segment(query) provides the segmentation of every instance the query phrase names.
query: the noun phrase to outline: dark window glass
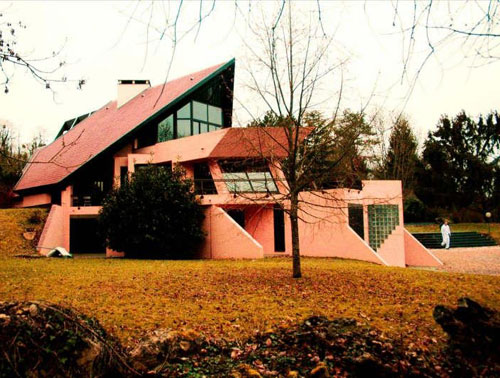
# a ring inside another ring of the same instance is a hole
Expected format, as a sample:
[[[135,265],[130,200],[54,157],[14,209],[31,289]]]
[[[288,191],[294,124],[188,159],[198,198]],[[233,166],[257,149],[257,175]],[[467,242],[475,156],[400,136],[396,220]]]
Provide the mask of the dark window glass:
[[[198,163],[194,165],[194,174],[195,194],[218,194],[210,171],[209,167],[207,163]]]
[[[171,115],[162,121],[158,124],[158,142],[162,142],[167,141],[173,139],[174,122],[174,118],[173,115]]]
[[[124,186],[126,181],[128,181],[128,168],[127,166],[124,166],[120,167],[120,186]]]
[[[359,204],[348,204],[348,216],[349,226],[364,240],[364,231],[363,210],[363,206]]]
[[[232,210],[228,210],[227,212],[231,217],[232,218],[244,229],[245,227],[245,220],[244,211],[242,210],[238,210],[234,209]]]

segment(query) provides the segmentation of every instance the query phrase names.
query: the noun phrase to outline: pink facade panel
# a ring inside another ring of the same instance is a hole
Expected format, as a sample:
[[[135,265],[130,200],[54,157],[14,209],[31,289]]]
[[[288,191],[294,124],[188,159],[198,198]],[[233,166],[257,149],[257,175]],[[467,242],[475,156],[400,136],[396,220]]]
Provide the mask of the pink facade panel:
[[[301,198],[303,202],[303,207],[300,213],[299,230],[299,236],[301,252],[302,256],[327,257],[335,257],[356,259],[381,264],[385,264],[384,260],[373,251],[366,242],[353,231],[348,225],[347,210],[343,190],[330,190],[327,195],[320,196],[316,193],[302,193]],[[289,237],[287,248],[287,252],[291,253],[291,241]],[[288,218],[286,224],[288,229],[291,226]]]
[[[42,193],[38,194],[23,196],[21,202],[17,203],[15,207],[34,207],[39,206],[50,205],[51,203],[51,195],[47,193]]]
[[[263,246],[264,254],[269,255],[274,254],[275,250],[274,245],[274,216],[272,207],[250,206],[245,211],[245,230],[258,242]]]
[[[399,224],[392,232],[381,245],[376,252],[387,262],[388,265],[392,266],[405,267],[405,254],[404,231],[404,227]]]
[[[407,266],[423,266],[436,267],[444,264],[436,257],[427,249],[409,232],[405,228],[404,232],[405,252],[405,262]]]
[[[200,254],[202,258],[215,259],[233,258],[236,259],[251,259],[262,258],[264,255],[263,247],[246,231],[242,228],[221,208],[214,206],[209,206],[205,213],[205,218],[203,226],[207,233],[206,239],[201,249]]]
[[[64,230],[64,225],[65,219],[64,214],[64,210],[61,206],[57,205],[52,205],[48,216],[42,233],[38,243],[37,250],[39,253],[45,255],[53,249],[60,246],[64,246],[65,237]]]

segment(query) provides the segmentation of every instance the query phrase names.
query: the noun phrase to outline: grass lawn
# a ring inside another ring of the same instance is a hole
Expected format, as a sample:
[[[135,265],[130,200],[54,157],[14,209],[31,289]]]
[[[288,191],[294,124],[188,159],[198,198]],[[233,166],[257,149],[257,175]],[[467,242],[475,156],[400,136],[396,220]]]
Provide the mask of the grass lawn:
[[[31,254],[34,253],[33,242],[25,240],[22,236],[23,232],[30,228],[34,229],[39,235],[43,226],[44,221],[48,214],[46,209],[0,209],[0,257],[11,256],[22,254]],[[40,214],[41,222],[37,224],[30,223],[30,217],[36,213]]]
[[[444,334],[432,319],[432,310],[436,304],[454,305],[459,297],[468,296],[500,311],[500,277],[468,275],[385,267],[362,262],[333,259],[302,259],[304,278],[297,280],[291,279],[291,260],[284,258],[266,259],[255,261],[158,261],[87,259],[62,260],[58,259],[20,259],[11,256],[33,252],[32,243],[23,239],[22,234],[28,226],[40,230],[41,225],[31,225],[28,220],[35,209],[0,210],[0,301],[44,300],[71,307],[96,318],[125,344],[129,345],[148,331],[162,327],[195,329],[215,338],[242,339],[252,335],[256,330],[264,331],[283,323],[297,322],[310,315],[324,315],[328,317],[352,317],[368,322],[376,328],[410,342],[421,336],[443,339]],[[452,230],[457,231],[466,225],[452,225]]]
[[[353,317],[369,323],[380,330],[409,342],[416,341],[415,337],[433,337],[443,341],[444,334],[432,319],[432,310],[436,304],[454,305],[459,297],[468,296],[493,308],[500,309],[499,277],[456,274],[397,268],[389,268],[361,262],[331,259],[303,259],[304,278],[297,280],[291,279],[291,260],[283,258],[267,259],[255,261],[155,261],[84,259],[63,260],[57,259],[24,259],[4,257],[0,259],[0,300],[44,300],[71,307],[95,317],[124,343],[129,345],[147,331],[162,327],[195,329],[211,337],[242,339],[253,334],[257,330],[264,331],[281,323],[296,322],[311,314],[324,315],[328,317]]]
[[[452,232],[469,232],[473,231],[488,234],[488,223],[458,223],[456,224],[449,224]],[[409,225],[405,225],[406,229],[411,232],[440,232],[440,227],[436,224],[411,224]],[[500,244],[500,223],[490,223],[490,235]]]

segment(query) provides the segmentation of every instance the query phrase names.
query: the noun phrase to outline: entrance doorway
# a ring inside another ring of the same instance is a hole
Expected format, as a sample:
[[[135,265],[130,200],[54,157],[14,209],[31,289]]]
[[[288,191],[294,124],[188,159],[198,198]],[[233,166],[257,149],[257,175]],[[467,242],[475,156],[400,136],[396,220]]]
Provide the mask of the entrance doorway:
[[[70,250],[72,254],[83,254],[90,253],[94,254],[99,253],[105,253],[106,251],[104,238],[98,234],[98,222],[96,217],[76,217],[70,219]]]
[[[275,206],[273,210],[274,220],[274,244],[275,252],[285,252],[285,231],[284,216],[284,212],[279,206]]]
[[[359,204],[348,204],[348,210],[349,226],[364,240],[364,231],[363,210],[363,206]]]

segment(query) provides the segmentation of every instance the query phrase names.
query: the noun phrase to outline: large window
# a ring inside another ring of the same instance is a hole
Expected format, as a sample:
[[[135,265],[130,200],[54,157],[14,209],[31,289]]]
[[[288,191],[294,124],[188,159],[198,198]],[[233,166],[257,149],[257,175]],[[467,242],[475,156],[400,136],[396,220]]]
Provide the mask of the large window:
[[[219,163],[223,172],[223,177],[229,191],[234,193],[263,192],[277,193],[278,190],[273,178],[265,162],[256,161],[224,161]]]
[[[171,115],[165,119],[158,124],[158,142],[162,142],[170,140],[174,138],[174,117],[175,116]]]
[[[173,114],[169,116],[158,124],[158,142],[162,142],[176,138],[180,138],[190,136],[217,130],[223,126],[223,117],[221,108],[196,101],[191,101],[183,106]]]

